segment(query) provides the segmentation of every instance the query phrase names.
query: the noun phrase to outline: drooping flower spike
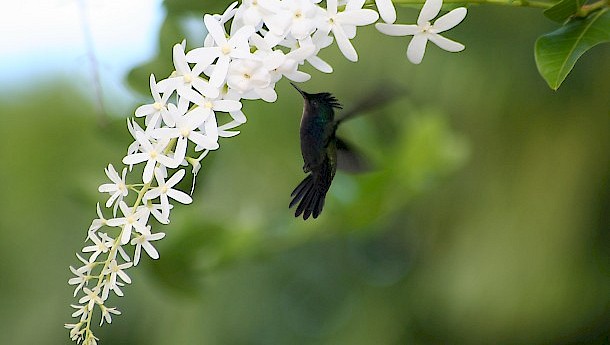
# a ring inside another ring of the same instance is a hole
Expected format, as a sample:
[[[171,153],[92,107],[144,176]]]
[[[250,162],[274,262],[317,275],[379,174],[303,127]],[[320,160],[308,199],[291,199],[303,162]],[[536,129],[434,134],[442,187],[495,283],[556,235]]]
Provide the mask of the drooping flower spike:
[[[327,0],[325,9],[319,0],[245,0],[240,4],[234,1],[223,14],[204,15],[204,24],[208,33],[202,46],[188,51],[185,40],[172,47],[174,71],[163,80],[151,75],[149,81],[152,102],[135,109],[135,118],[127,120],[128,129],[134,139],[122,160],[125,167],[117,169],[110,163],[105,170],[110,182],[102,184],[98,190],[109,195],[102,207],[97,203],[97,215],[87,231],[86,242],[77,258],[83,265],[69,268],[73,275],[67,282],[73,286],[78,303],[73,305],[75,322],[65,325],[72,340],[85,345],[97,344],[98,339],[91,328],[93,314],[102,315],[100,324],[112,322],[112,315],[122,314],[117,308],[108,306],[111,296],[124,296],[123,288],[132,281],[127,272],[141,261],[145,253],[152,259],[158,259],[161,253],[152,245],[166,236],[164,232],[154,231],[148,220],[155,219],[161,225],[169,224],[174,204],[190,204],[193,200],[189,194],[176,188],[187,173],[181,166],[192,165],[193,183],[207,154],[221,148],[221,138],[230,138],[240,133],[236,128],[248,120],[242,109],[243,100],[261,100],[273,103],[277,98],[276,85],[284,77],[295,82],[304,82],[312,77],[301,70],[305,63],[324,73],[333,73],[333,68],[318,56],[320,52],[334,43],[349,61],[358,61],[358,55],[352,42],[357,35],[357,27],[372,24],[381,17],[386,23],[393,23],[397,16],[391,0],[376,0],[377,11],[363,8],[366,0]],[[429,22],[440,12],[441,0],[427,0],[416,25],[378,24],[378,30],[390,34],[415,36],[408,48],[411,61],[421,61],[427,39],[449,51],[460,51],[464,47],[437,34],[456,26],[464,17],[467,11],[457,9],[438,19],[432,26]]]

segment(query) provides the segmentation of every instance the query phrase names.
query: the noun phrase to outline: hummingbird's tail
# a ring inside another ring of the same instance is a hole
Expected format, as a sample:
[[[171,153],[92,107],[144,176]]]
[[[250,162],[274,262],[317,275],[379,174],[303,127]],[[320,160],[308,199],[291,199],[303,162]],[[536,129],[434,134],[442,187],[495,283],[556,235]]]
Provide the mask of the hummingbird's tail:
[[[304,221],[308,219],[310,215],[317,219],[323,208],[326,194],[331,184],[323,183],[319,176],[310,173],[294,190],[291,194],[292,200],[289,206],[289,209],[298,204],[295,213],[295,217],[299,217],[302,213]]]

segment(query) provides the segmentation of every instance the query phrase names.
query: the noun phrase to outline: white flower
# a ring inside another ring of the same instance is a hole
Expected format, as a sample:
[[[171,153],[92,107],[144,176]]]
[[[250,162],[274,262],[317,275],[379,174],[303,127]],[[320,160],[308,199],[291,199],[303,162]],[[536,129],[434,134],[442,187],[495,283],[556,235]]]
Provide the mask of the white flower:
[[[117,277],[119,277],[126,283],[131,284],[131,278],[122,270],[132,267],[133,263],[131,262],[127,262],[120,265],[113,259],[108,266],[102,272],[103,275],[109,275],[110,286],[116,284]]]
[[[224,99],[217,99],[205,97],[199,97],[191,102],[197,104],[203,113],[204,118],[207,119],[215,114],[216,111],[225,112],[233,112],[238,111],[242,108],[242,104],[238,100]]]
[[[77,305],[71,304],[71,307],[78,309],[70,316],[75,317],[79,317],[80,315],[80,321],[85,321],[89,314],[89,310],[87,309],[87,305]]]
[[[100,229],[101,227],[106,225],[107,221],[103,215],[101,211],[100,205],[98,201],[96,211],[99,218],[93,220],[88,230],[88,237],[86,238],[89,238],[89,233],[95,232],[96,231]]]
[[[264,66],[262,62],[257,60],[243,60],[236,60],[231,62],[228,73],[227,82],[228,86],[240,93],[242,97],[250,99],[255,98],[251,95],[247,95],[248,92],[254,92],[258,97],[269,102],[274,102],[278,98],[273,89],[268,89],[271,83],[271,76],[269,72]]]
[[[316,24],[315,20],[316,16],[323,12],[319,7],[313,4],[311,0],[292,0],[282,2],[286,7],[290,20],[288,33],[295,39],[303,39],[312,34],[316,27],[315,24]]]
[[[74,324],[67,324],[69,323],[64,324],[64,327],[70,330],[70,334],[69,335],[71,339],[72,340],[80,344],[80,343],[83,339],[83,334],[86,330],[80,328],[86,323],[82,321],[81,322]],[[75,308],[77,306],[71,305]]]
[[[272,82],[277,82],[284,76],[292,81],[299,82],[304,82],[310,79],[310,75],[302,71],[298,71],[299,63],[301,63],[311,56],[312,56],[315,50],[315,46],[309,45],[311,46],[304,46],[291,51],[285,55],[281,50],[277,50],[274,52],[278,52],[282,55],[281,64],[271,71],[272,78]]]
[[[95,266],[97,262],[93,261],[86,260],[77,253],[76,255],[77,257],[84,265],[77,269],[76,271],[80,273],[83,273],[90,274],[90,273]]]
[[[169,218],[163,215],[162,212],[163,208],[161,204],[155,204],[150,200],[143,200],[144,205],[138,206],[138,209],[141,209],[143,213],[141,220],[143,224],[147,224],[150,216],[152,214],[156,220],[163,224],[169,224]],[[170,209],[173,208],[173,205],[170,205]]]
[[[375,0],[375,3],[379,13],[382,19],[387,23],[394,23],[396,19],[396,11],[392,2],[392,0]]]
[[[399,36],[414,35],[407,48],[407,56],[410,61],[415,64],[419,64],[422,60],[424,55],[427,41],[431,41],[444,50],[451,52],[458,52],[463,50],[465,46],[457,42],[448,39],[438,34],[457,26],[465,17],[468,11],[463,7],[457,8],[440,17],[431,25],[430,20],[437,16],[442,6],[442,0],[427,0],[420,13],[416,25],[387,24],[381,23],[376,24],[376,28],[382,33],[393,36]]]
[[[95,244],[82,248],[82,252],[86,253],[89,252],[93,252],[89,258],[89,262],[94,262],[100,254],[108,252],[113,243],[107,242],[106,239],[100,239],[94,232],[90,232],[88,238]]]
[[[75,298],[77,294],[79,290],[86,284],[89,279],[89,272],[77,270],[70,266],[69,268],[76,277],[71,278],[68,280],[68,284],[71,285],[77,285],[74,291],[73,295]]]
[[[223,25],[227,22],[232,19],[237,11],[236,7],[238,6],[239,2],[235,1],[227,7],[227,8],[223,13],[222,15],[218,14],[213,15],[214,19],[216,19],[222,25]]]
[[[140,132],[144,133],[146,131],[134,120],[136,119],[127,119],[127,126],[130,133],[134,139],[136,138],[136,132]],[[137,140],[135,140],[128,147],[127,154],[129,155],[138,152],[140,145]],[[133,167],[133,164],[129,164],[129,171],[131,171]]]
[[[263,20],[270,30],[281,33],[284,26],[283,24],[282,15],[274,15],[282,9],[278,0],[244,0],[236,13],[236,18],[242,21],[246,25],[258,27],[262,24]]]
[[[200,77],[204,70],[210,66],[212,60],[199,62],[191,69],[186,59],[186,56],[184,52],[184,46],[181,44],[176,44],[173,48],[173,56],[175,71],[172,76],[158,83],[159,88],[166,92],[170,92],[174,90],[182,97],[188,97],[188,92],[192,90],[193,88],[203,95],[210,97],[217,97],[219,93],[218,88],[210,85],[208,81]]]
[[[159,257],[158,251],[156,250],[150,242],[153,241],[159,240],[165,237],[165,233],[162,232],[153,234],[150,233],[150,226],[148,226],[144,232],[138,236],[131,240],[131,244],[136,246],[134,254],[134,266],[138,264],[140,259],[141,249],[142,249],[153,259],[158,259]]]
[[[123,296],[123,293],[119,286],[125,286],[121,282],[117,281],[117,277],[119,277],[126,283],[130,284],[131,280],[129,276],[122,270],[124,270],[133,266],[133,262],[127,262],[118,266],[116,260],[112,259],[106,268],[102,271],[102,275],[109,277],[104,282],[104,284],[101,298],[104,300],[108,299],[109,291],[112,290],[119,296]]]
[[[157,163],[170,168],[176,168],[180,163],[169,157],[165,152],[166,149],[169,143],[169,139],[161,139],[154,143],[142,132],[136,130],[135,135],[137,141],[140,145],[141,152],[136,152],[128,155],[122,159],[124,164],[137,164],[145,161],[147,162],[143,173],[143,183],[149,183],[152,179],[153,171]]]
[[[173,189],[174,186],[180,182],[185,175],[185,170],[182,169],[177,172],[166,182],[163,176],[159,174],[155,174],[158,186],[146,192],[143,198],[146,200],[151,200],[159,197],[162,209],[162,214],[165,218],[169,216],[170,209],[169,198],[171,198],[183,204],[189,204],[192,202],[192,198],[187,194],[179,190]],[[145,232],[139,231],[141,233]]]
[[[240,101],[241,99],[241,95],[237,91],[232,89],[226,88],[226,92],[221,95],[223,100],[231,100],[242,103]],[[241,109],[234,111],[229,111],[229,115],[233,118],[233,120],[239,123],[240,124],[247,122],[247,119],[245,115]]]
[[[107,268],[102,271],[102,275],[106,275],[110,274],[110,280],[115,282],[117,276],[121,278],[124,282],[130,284],[132,279],[122,270],[132,267],[133,263],[129,262],[118,265],[116,260],[113,259],[110,263]]]
[[[128,195],[128,190],[125,181],[127,170],[125,167],[122,172],[122,176],[120,177],[111,163],[105,170],[105,172],[108,177],[113,183],[106,184],[102,184],[98,189],[99,192],[108,193],[111,195],[105,204],[108,208],[116,202],[114,209],[115,214],[118,202],[122,201],[124,197]]]
[[[174,162],[176,166],[183,161],[186,153],[188,140],[192,141],[200,147],[213,150],[218,148],[217,136],[207,135],[195,130],[207,120],[206,115],[210,116],[203,107],[198,107],[186,113],[184,116],[179,115],[179,112],[173,112],[176,128],[160,128],[153,131],[151,135],[161,140],[177,138],[177,140],[174,157]]]
[[[136,117],[145,117],[145,123],[147,127],[152,128],[158,127],[160,117],[169,125],[168,121],[168,116],[167,102],[169,98],[174,92],[166,92],[161,96],[160,88],[158,86],[152,73],[150,76],[150,88],[152,96],[155,101],[151,104],[146,104],[141,106],[136,109],[135,114]]]
[[[314,53],[316,47],[312,44],[301,46],[295,42],[290,52],[286,54],[280,49],[273,50],[261,36],[257,35],[252,35],[252,42],[257,49],[255,53],[263,63],[264,67],[268,70],[271,76],[271,83],[273,84],[280,80],[284,76],[293,81],[299,82],[303,82],[310,79],[310,75],[304,72],[298,71],[299,64],[301,64]]]
[[[137,210],[134,212],[132,208],[128,207],[125,202],[122,201],[118,204],[124,216],[125,217],[119,218],[108,219],[108,226],[122,226],[123,228],[121,234],[121,240],[120,242],[122,245],[128,243],[131,235],[132,228],[139,232],[146,228],[140,221],[142,217],[143,213],[141,210]]]
[[[250,52],[250,48],[247,40],[254,34],[255,30],[253,26],[245,26],[241,28],[228,39],[224,30],[220,23],[210,15],[204,15],[204,21],[209,33],[214,39],[217,46],[196,48],[188,52],[185,57],[187,61],[196,63],[196,67],[202,71],[206,68],[216,59],[217,59],[210,78],[210,85],[217,88],[223,85],[225,80],[231,59],[240,58],[249,59],[254,57]],[[207,95],[203,93],[206,96],[215,98],[219,95]],[[201,68],[197,67],[200,65],[204,66]]]
[[[292,40],[286,39],[283,44],[294,50],[303,47],[313,47],[313,52],[305,60],[318,70],[325,73],[332,73],[333,71],[332,67],[318,56],[318,53],[323,49],[331,45],[333,41],[333,37],[319,30],[310,37],[309,36],[302,40]]]
[[[325,33],[332,32],[343,55],[349,60],[354,62],[358,60],[358,55],[350,41],[355,35],[357,26],[369,25],[375,22],[379,17],[378,13],[373,10],[367,9],[362,9],[365,0],[352,0],[347,3],[344,11],[337,13],[337,0],[327,0],[326,18],[324,22],[317,26]]]
[[[85,302],[87,306],[87,310],[92,310],[94,305],[97,304],[102,305],[104,301],[100,298],[99,294],[100,292],[98,287],[96,287],[92,290],[91,290],[86,287],[82,289],[84,291],[86,295],[79,299],[79,303],[81,304],[85,304]]]
[[[111,316],[111,314],[117,315],[119,315],[122,313],[119,311],[113,307],[114,308],[109,308],[103,305],[100,305],[101,313],[102,311],[102,316],[100,322],[100,326],[102,325],[105,320],[109,325],[112,321]]]

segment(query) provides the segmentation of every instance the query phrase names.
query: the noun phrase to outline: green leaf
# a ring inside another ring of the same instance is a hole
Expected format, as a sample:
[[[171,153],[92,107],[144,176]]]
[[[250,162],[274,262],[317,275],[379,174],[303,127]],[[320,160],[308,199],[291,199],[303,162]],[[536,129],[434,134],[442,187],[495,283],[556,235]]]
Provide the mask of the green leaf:
[[[610,12],[608,7],[593,13],[584,19],[574,19],[562,27],[550,33],[544,35],[538,38],[535,45],[535,56],[536,62],[539,72],[553,90],[557,90],[572,69],[578,59],[589,49],[598,44],[610,41]]]
[[[562,0],[556,4],[552,7],[544,11],[544,15],[550,19],[557,22],[562,23],[567,19],[576,14],[585,1],[581,0]]]

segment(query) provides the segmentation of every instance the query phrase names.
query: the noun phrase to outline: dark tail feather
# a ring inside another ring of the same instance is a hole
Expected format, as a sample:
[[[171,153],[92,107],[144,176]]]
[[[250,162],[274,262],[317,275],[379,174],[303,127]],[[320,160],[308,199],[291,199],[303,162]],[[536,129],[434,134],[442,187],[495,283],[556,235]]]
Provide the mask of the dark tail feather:
[[[291,195],[293,199],[289,205],[289,209],[298,204],[295,213],[295,217],[298,217],[302,214],[305,221],[311,216],[316,219],[321,212],[324,204],[326,193],[328,189],[326,188],[317,181],[312,174],[309,174],[294,190]]]
[[[295,188],[291,194],[291,197],[293,197],[293,199],[288,207],[291,208],[295,205],[304,197],[307,192],[311,187],[313,178],[311,174],[309,174],[305,179],[301,181],[299,185]]]

